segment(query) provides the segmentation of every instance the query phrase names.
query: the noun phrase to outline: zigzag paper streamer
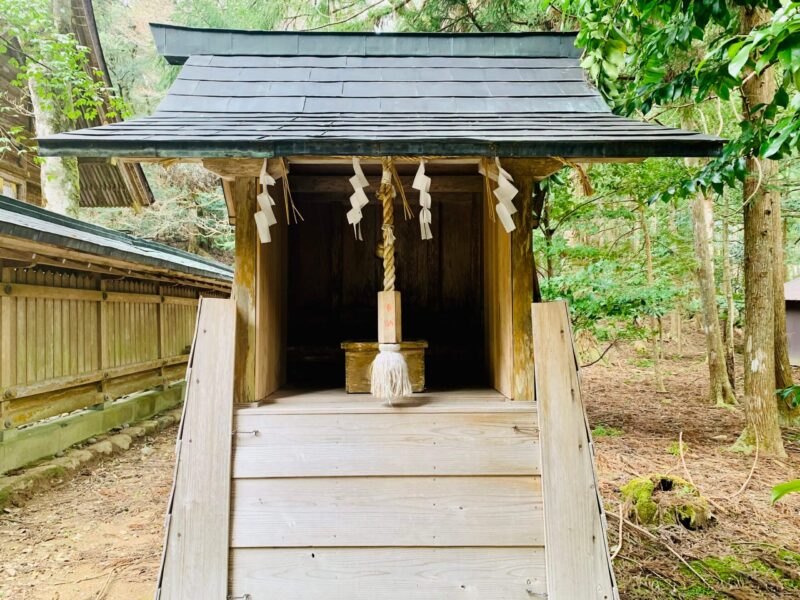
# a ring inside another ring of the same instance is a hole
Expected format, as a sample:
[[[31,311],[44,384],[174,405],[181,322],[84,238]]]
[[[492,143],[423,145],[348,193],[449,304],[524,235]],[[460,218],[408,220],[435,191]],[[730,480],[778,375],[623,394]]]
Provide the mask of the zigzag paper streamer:
[[[515,229],[515,225],[511,216],[517,212],[513,199],[518,194],[518,190],[513,184],[513,178],[507,171],[502,168],[499,158],[495,158],[495,165],[488,164],[486,169],[482,163],[479,167],[479,172],[490,179],[497,182],[497,186],[492,193],[498,201],[494,208],[500,221],[507,233],[511,233]]]
[[[419,214],[421,237],[422,240],[429,240],[433,238],[431,228],[432,216],[431,209],[431,196],[429,192],[431,183],[431,178],[425,174],[425,161],[420,161],[419,167],[411,187],[419,191],[420,203],[421,209]]]
[[[278,222],[273,209],[275,202],[269,193],[268,186],[276,184],[275,178],[270,174],[267,160],[265,158],[259,178],[263,191],[257,197],[258,205],[260,209],[254,216],[258,233],[261,243],[269,243],[271,239],[269,228]]]
[[[353,164],[354,174],[349,180],[355,192],[349,197],[351,208],[347,213],[347,222],[353,226],[355,238],[360,241],[364,241],[361,232],[362,208],[367,205],[369,201],[363,189],[370,185],[362,170],[359,159],[354,156],[352,160]]]

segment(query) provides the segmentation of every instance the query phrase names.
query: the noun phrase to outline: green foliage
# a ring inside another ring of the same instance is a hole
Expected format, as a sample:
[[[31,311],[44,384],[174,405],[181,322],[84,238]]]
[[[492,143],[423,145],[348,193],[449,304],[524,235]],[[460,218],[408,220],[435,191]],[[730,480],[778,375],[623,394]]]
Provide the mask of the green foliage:
[[[578,44],[585,48],[584,64],[607,99],[618,113],[647,115],[656,106],[690,105],[718,98],[725,101],[733,99],[747,78],[771,68],[778,71],[778,90],[768,104],[746,107],[738,134],[726,147],[721,157],[707,164],[695,175],[654,195],[666,199],[676,196],[690,196],[700,189],[712,189],[717,193],[746,177],[746,157],[779,158],[797,153],[800,142],[800,2],[769,0],[758,2],[738,0],[654,1],[581,0],[577,3],[581,25]],[[759,7],[776,12],[768,22],[748,32],[740,33],[741,14],[745,7]]]
[[[233,228],[227,223],[227,210],[217,178],[193,165],[176,165],[166,170],[157,166],[147,166],[146,171],[154,193],[159,199],[154,205],[134,213],[127,209],[83,209],[81,215],[95,223],[147,239],[151,239],[190,251],[211,256],[216,259],[230,264],[234,245]]]
[[[677,440],[668,447],[667,452],[674,456],[681,456],[681,445]],[[684,443],[682,449],[684,454],[689,451],[689,446]]]
[[[800,493],[800,479],[797,479],[774,486],[771,493],[771,501],[773,504],[786,495],[792,493]]]
[[[603,424],[599,424],[591,430],[592,436],[596,438],[603,437],[619,437],[623,435],[623,431],[619,429],[609,426]]]
[[[123,104],[104,83],[102,75],[89,67],[89,49],[80,45],[73,34],[59,31],[52,10],[49,0],[0,0],[0,53],[9,54],[9,63],[15,74],[12,84],[24,90],[33,84],[44,110],[62,116],[66,121],[66,125],[73,125],[80,119],[91,120],[98,116],[100,108],[105,104],[112,108],[106,115],[114,116],[123,110]],[[21,143],[20,132],[4,132],[7,145],[11,140]]]
[[[779,398],[786,403],[789,409],[795,409],[800,407],[800,385],[794,385],[784,389],[777,390],[776,393]]]

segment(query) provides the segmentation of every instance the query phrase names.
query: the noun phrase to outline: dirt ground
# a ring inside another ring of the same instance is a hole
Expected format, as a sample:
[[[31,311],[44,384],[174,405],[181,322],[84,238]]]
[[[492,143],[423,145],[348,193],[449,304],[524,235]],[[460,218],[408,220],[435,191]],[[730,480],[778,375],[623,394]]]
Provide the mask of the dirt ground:
[[[800,430],[785,433],[789,459],[778,461],[729,451],[743,425],[742,411],[709,407],[706,400],[707,378],[700,337],[696,335],[685,343],[680,355],[675,343],[668,345],[664,367],[667,393],[656,393],[649,356],[630,345],[611,349],[605,360],[583,370],[583,388],[590,420],[595,432],[595,447],[602,492],[607,507],[611,550],[617,551],[621,486],[634,477],[653,473],[672,474],[691,480],[712,503],[714,522],[702,530],[690,531],[677,524],[657,529],[651,538],[628,525],[623,528],[623,542],[614,562],[623,600],[662,598],[733,598],[739,600],[800,597],[800,494],[770,505],[770,488],[778,482],[800,477]],[[160,558],[163,517],[172,478],[175,427],[155,435],[127,452],[86,469],[80,476],[40,495],[23,506],[0,513],[0,599],[7,600],[143,600],[152,598]],[[684,443],[684,462],[676,448],[681,431]]]

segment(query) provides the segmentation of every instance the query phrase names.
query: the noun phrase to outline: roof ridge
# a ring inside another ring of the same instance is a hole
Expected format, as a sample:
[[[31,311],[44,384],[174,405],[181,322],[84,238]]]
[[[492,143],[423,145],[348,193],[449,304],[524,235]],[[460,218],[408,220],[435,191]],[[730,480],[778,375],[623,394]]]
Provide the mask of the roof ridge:
[[[183,64],[191,55],[244,56],[374,56],[501,57],[579,58],[581,51],[573,44],[578,32],[440,33],[396,32],[385,33],[365,32],[322,32],[243,30],[198,28],[157,23],[151,23],[150,27],[159,52],[172,64]]]

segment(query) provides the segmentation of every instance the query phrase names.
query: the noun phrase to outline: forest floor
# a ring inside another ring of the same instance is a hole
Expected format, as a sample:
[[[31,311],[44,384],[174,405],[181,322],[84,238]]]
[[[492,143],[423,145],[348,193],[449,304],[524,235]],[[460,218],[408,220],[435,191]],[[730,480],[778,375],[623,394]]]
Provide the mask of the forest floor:
[[[656,393],[650,359],[633,345],[621,345],[611,350],[603,361],[583,370],[583,388],[593,434],[602,493],[607,509],[611,550],[615,552],[618,540],[620,488],[634,477],[656,473],[689,479],[712,501],[713,523],[693,532],[679,525],[663,526],[648,536],[626,523],[614,565],[623,600],[686,598],[733,598],[737,600],[768,598],[800,598],[800,496],[788,496],[773,507],[770,503],[770,488],[777,483],[800,476],[800,431],[786,432],[788,459],[778,461],[729,451],[743,425],[742,411],[710,407],[706,401],[707,375],[700,335],[689,336],[679,356],[673,344],[667,346],[664,368],[667,393]],[[2,600],[146,600],[152,599],[161,551],[163,519],[173,472],[175,427],[152,436],[129,451],[87,468],[77,477],[39,495],[21,507],[0,512],[0,596]],[[676,444],[681,434],[684,444],[684,462]]]

